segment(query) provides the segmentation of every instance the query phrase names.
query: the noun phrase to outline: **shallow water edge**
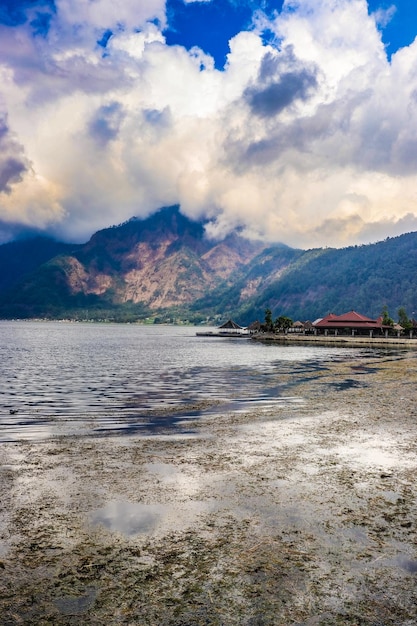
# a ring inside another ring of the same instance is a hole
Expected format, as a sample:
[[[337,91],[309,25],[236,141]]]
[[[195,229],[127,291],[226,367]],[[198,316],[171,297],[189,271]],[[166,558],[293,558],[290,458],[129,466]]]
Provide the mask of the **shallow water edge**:
[[[254,389],[261,383],[283,401],[251,404],[249,392],[243,405],[189,416],[176,431],[124,432],[97,437],[93,430],[77,437],[66,431],[33,440],[17,439],[0,444],[0,614],[4,624],[43,624],[246,625],[411,625],[417,622],[417,504],[416,469],[417,413],[415,399],[417,356],[413,351],[350,351],[346,354],[296,362],[291,360],[277,369],[273,355],[264,378],[256,367]]]

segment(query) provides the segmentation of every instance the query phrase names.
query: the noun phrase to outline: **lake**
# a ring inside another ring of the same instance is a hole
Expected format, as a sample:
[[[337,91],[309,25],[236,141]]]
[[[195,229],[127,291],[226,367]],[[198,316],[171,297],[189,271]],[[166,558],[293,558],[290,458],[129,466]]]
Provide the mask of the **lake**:
[[[416,456],[417,418],[415,385],[417,378],[417,351],[411,350],[341,347],[264,345],[250,340],[196,337],[196,328],[189,327],[0,321],[0,571],[0,612],[2,624],[54,624],[170,626],[199,625],[251,626],[416,624],[417,520]]]
[[[0,418],[1,422],[0,441],[40,440],[53,436],[71,435],[164,434],[172,435],[187,432],[187,419],[199,417],[208,413],[238,411],[279,403],[298,402],[296,386],[318,368],[325,367],[326,362],[352,356],[352,348],[284,346],[269,346],[243,339],[197,337],[195,327],[130,325],[29,321],[1,321],[0,326]]]

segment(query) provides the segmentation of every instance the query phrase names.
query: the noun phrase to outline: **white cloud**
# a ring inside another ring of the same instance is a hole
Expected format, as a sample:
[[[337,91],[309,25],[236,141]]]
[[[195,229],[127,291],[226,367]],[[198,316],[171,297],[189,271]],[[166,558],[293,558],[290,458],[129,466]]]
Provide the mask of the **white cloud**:
[[[162,206],[179,202],[187,216],[211,218],[210,233],[219,234],[242,225],[248,233],[297,246],[344,245],[381,238],[415,227],[417,217],[417,42],[397,52],[388,62],[373,15],[369,17],[365,0],[287,0],[282,13],[271,19],[257,12],[252,32],[242,32],[232,39],[224,72],[215,69],[213,59],[199,50],[167,45],[163,35],[164,5],[162,1],[116,3],[105,0],[72,2],[60,0],[47,38],[33,37],[28,25],[0,31],[0,74],[3,92],[0,173],[0,222],[17,222],[51,230],[69,239],[85,240],[94,230],[136,215],[145,216]],[[261,31],[267,27],[275,36],[275,44],[263,45]],[[97,43],[106,28],[113,31],[105,49]]]
[[[384,28],[390,23],[394,16],[397,11],[396,5],[392,5],[387,8],[380,8],[372,14],[376,23],[380,28]]]
[[[123,0],[123,2],[116,2],[112,0],[55,0],[59,23],[67,26],[87,26],[99,29],[112,29],[119,25],[128,28],[135,28],[144,26],[146,22],[157,19],[165,23],[165,0],[146,0],[146,2],[134,0]]]

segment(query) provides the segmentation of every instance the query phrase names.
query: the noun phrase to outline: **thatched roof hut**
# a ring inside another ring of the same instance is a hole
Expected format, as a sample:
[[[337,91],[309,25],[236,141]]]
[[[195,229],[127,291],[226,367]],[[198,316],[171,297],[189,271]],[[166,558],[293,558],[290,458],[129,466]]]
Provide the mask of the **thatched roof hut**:
[[[236,330],[236,331],[240,330],[244,330],[244,327],[241,326],[232,320],[230,319],[222,325],[218,327],[220,331],[221,330]]]

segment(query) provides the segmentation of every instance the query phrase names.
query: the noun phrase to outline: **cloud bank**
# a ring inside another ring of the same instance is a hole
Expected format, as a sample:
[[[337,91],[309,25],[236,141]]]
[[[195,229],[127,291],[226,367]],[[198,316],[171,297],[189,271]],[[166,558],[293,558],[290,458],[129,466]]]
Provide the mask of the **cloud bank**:
[[[26,2],[0,26],[0,222],[49,232],[67,240],[85,241],[95,230],[135,216],[147,216],[162,206],[178,203],[187,217],[210,219],[208,234],[219,237],[238,227],[250,235],[299,247],[340,246],[373,241],[417,229],[417,42],[397,51],[388,61],[378,28],[391,17],[389,12],[369,14],[366,0],[286,0],[281,12],[271,16],[255,10],[251,29],[239,33],[229,43],[230,51],[223,71],[216,69],[212,58],[201,50],[167,45],[163,32],[168,25],[164,0],[114,2],[110,0],[46,0],[37,4]]]

